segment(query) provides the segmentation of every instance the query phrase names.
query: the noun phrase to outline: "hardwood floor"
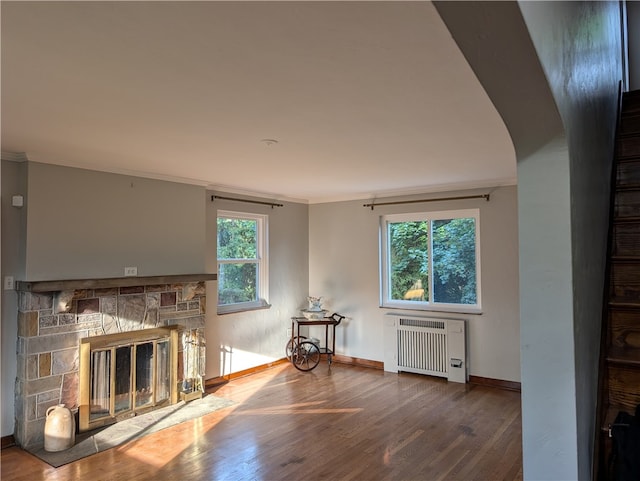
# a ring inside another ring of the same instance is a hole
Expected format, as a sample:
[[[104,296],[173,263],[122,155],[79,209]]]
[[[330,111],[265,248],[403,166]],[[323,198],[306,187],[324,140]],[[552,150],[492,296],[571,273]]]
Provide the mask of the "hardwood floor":
[[[0,469],[2,481],[73,480],[265,480],[522,480],[521,414],[520,393],[490,387],[458,384],[420,375],[387,373],[377,370],[334,363],[330,371],[324,359],[314,371],[303,373],[286,363],[250,376],[233,380],[215,390],[215,394],[237,401],[235,405],[56,469],[16,447],[2,450]]]

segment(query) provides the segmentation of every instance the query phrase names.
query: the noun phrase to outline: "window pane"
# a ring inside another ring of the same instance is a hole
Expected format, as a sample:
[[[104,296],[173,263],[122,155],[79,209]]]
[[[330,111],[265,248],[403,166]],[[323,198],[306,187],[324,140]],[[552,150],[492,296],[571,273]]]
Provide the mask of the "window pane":
[[[391,300],[426,301],[429,299],[428,286],[428,221],[416,221],[413,222],[388,223],[389,267],[389,295]]]
[[[136,398],[135,406],[138,407],[153,403],[153,342],[149,342],[136,345],[136,390],[135,394]]]
[[[245,302],[257,301],[257,290],[258,266],[256,263],[231,263],[229,264],[219,264],[218,269],[218,305],[224,305]]]
[[[257,221],[253,220],[218,217],[217,222],[217,253],[218,259],[257,259]]]
[[[124,346],[115,349],[116,363],[115,367],[116,371],[115,388],[116,388],[115,409],[116,414],[125,411],[131,410],[131,399],[132,395],[131,388],[131,370],[132,350],[131,346]]]
[[[459,219],[437,220],[433,221],[432,245],[434,302],[462,304],[477,304],[476,285],[476,227],[474,218],[457,218]]]

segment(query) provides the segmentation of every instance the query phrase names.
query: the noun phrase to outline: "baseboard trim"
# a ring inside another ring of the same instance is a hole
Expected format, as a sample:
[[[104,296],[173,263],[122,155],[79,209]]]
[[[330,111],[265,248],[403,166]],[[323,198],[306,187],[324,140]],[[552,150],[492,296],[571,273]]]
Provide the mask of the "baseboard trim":
[[[469,376],[469,383],[472,384],[485,386],[498,388],[512,391],[521,392],[521,383],[519,382],[510,381],[488,378],[476,376]]]
[[[207,379],[204,384],[205,390],[214,388],[223,384],[225,384],[234,379],[250,375],[276,366],[282,364],[290,362],[285,358],[283,358],[278,360],[257,366],[244,370],[213,378]]]
[[[205,390],[214,388],[218,386],[226,383],[234,379],[257,373],[284,363],[289,363],[289,359],[283,358],[278,360],[251,368],[226,375],[216,377],[205,380]],[[477,376],[469,376],[469,383],[472,384],[498,388],[512,391],[521,392],[521,383],[517,382],[488,378]],[[339,363],[381,370],[385,369],[383,362],[335,354],[332,361]]]
[[[0,449],[3,449],[11,447],[16,445],[15,439],[13,435],[7,435],[9,436],[4,436],[0,438]]]
[[[383,362],[341,355],[335,354],[337,355],[333,355],[333,361],[340,363],[382,370],[384,369],[384,364]]]

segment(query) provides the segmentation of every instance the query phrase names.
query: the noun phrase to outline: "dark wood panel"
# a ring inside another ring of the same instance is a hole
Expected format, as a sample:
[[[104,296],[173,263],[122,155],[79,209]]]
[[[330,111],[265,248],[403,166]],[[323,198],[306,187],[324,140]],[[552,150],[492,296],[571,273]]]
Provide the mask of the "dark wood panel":
[[[522,480],[521,414],[520,393],[478,385],[450,383],[443,379],[413,374],[392,374],[379,370],[334,363],[331,369],[324,359],[314,371],[302,372],[286,364],[230,381],[215,390],[215,394],[237,401],[233,406],[147,436],[141,439],[55,469],[16,447],[2,450],[2,479],[15,481],[54,480],[122,480],[131,481],[175,479],[212,480],[360,480],[383,479],[410,480]]]
[[[619,138],[617,141],[618,159],[620,160],[632,158],[640,158],[640,135],[629,135],[624,138]]]
[[[631,302],[640,303],[640,275],[638,275],[640,265],[636,262],[613,262],[610,267],[611,271],[611,285],[610,300],[614,302]]]
[[[609,404],[610,406],[628,409],[633,411],[640,402],[640,368],[625,367],[614,365],[610,365],[608,378],[609,388]]]
[[[638,162],[622,162],[617,164],[617,175],[616,179],[618,188],[619,187],[637,186],[640,185],[640,161]]]
[[[623,135],[632,134],[640,132],[640,112],[634,111],[629,113],[621,118],[620,129],[620,134]]]
[[[640,309],[636,310],[632,309],[615,309],[610,311],[609,316],[609,332],[610,338],[609,343],[610,347],[640,349]]]
[[[613,238],[613,255],[618,256],[640,256],[640,222],[629,222],[614,225]]]
[[[640,216],[640,190],[624,190],[616,193],[615,200],[615,212],[614,214],[616,218],[625,217],[635,217]]]

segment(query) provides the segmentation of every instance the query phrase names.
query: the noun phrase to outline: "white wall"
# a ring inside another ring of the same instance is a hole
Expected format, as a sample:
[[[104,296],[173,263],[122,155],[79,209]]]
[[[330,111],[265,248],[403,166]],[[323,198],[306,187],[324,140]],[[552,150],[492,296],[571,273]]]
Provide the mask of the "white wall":
[[[206,334],[207,348],[206,378],[209,379],[248,369],[283,358],[291,317],[300,315],[299,309],[307,307],[309,262],[308,253],[308,205],[281,201],[284,207],[272,207],[217,199],[207,204],[207,266],[210,271],[216,271],[216,219],[217,209],[268,215],[269,245],[269,296],[270,308],[244,312],[217,315],[215,305],[217,294],[215,282],[208,283],[208,301]],[[231,194],[215,193],[230,197],[244,197]],[[256,199],[252,200],[269,201],[271,199]]]
[[[309,291],[311,295],[325,297],[325,307],[331,311],[336,311],[348,318],[337,329],[336,352],[352,357],[383,362],[384,358],[383,317],[388,310],[379,308],[379,217],[391,213],[451,210],[473,208],[480,208],[482,287],[482,315],[470,315],[430,312],[435,317],[465,318],[469,320],[469,366],[471,375],[495,379],[514,381],[520,381],[518,259],[517,214],[517,188],[513,186],[496,188],[491,194],[490,203],[480,199],[377,207],[372,211],[359,201],[310,205],[309,252]],[[414,199],[460,195],[460,191],[405,198]],[[463,194],[484,193],[488,191],[467,192]]]
[[[16,279],[23,278],[25,260],[24,243],[26,224],[26,207],[18,208],[12,206],[12,196],[21,195],[26,199],[27,192],[26,175],[26,164],[6,161],[2,161],[1,166],[1,228],[2,232],[1,243],[1,279],[11,275]],[[2,290],[2,306],[0,326],[1,352],[0,367],[1,405],[0,420],[1,428],[0,436],[12,435],[14,430],[14,388],[17,365],[16,352],[17,330],[17,294],[14,290]]]
[[[192,185],[30,162],[28,168],[29,195],[27,201],[28,216],[26,254],[26,276],[28,281],[102,277],[123,277],[125,265],[138,267],[138,276],[203,273],[205,258],[205,188]]]

